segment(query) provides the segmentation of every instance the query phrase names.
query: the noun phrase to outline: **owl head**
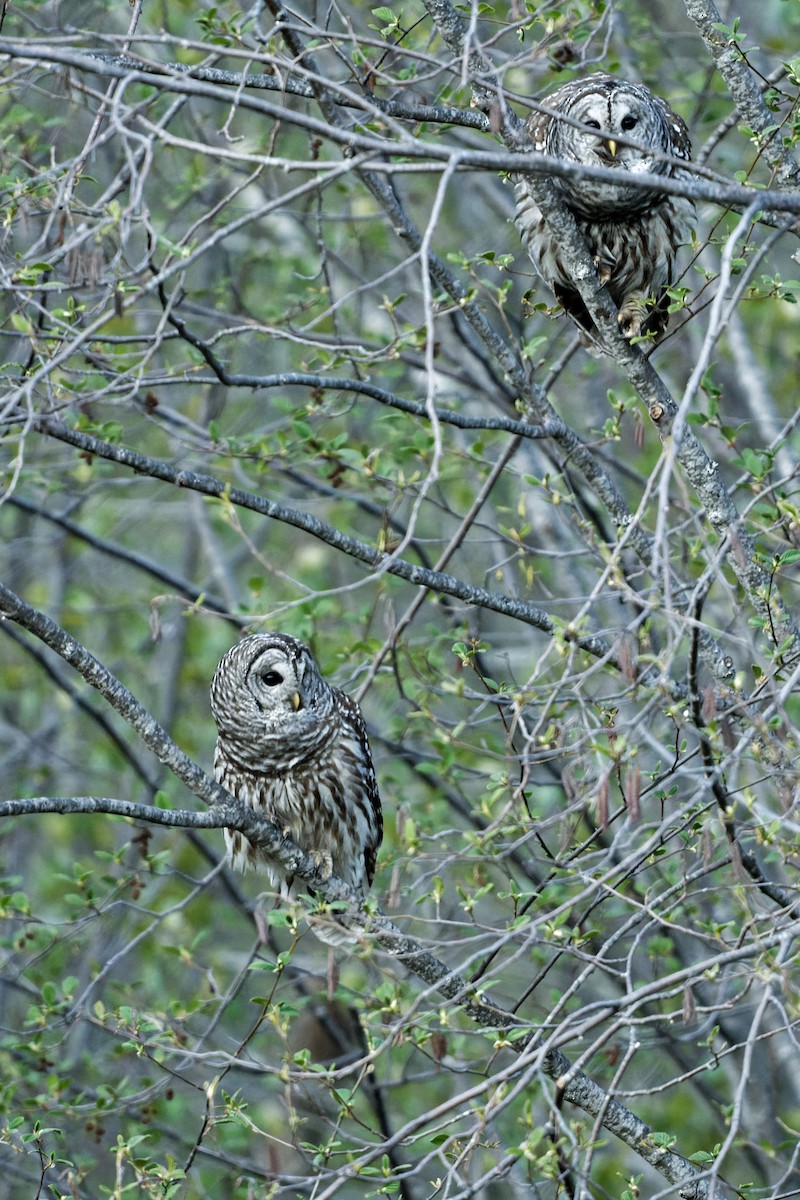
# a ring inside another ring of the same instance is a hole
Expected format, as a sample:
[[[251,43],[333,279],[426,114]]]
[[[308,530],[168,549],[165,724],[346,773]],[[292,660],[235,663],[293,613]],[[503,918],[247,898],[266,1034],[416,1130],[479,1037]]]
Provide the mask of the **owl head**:
[[[307,647],[291,636],[276,633],[251,635],[230,649],[220,662],[211,684],[211,707],[221,740],[241,765],[257,770],[262,760],[289,770],[316,751],[330,733],[335,706],[333,689],[323,680]]]
[[[570,206],[581,214],[595,218],[642,211],[652,205],[657,198],[653,193],[625,185],[625,175],[645,173],[672,175],[675,168],[663,156],[667,154],[689,160],[690,145],[685,125],[668,107],[666,103],[643,86],[603,74],[596,74],[581,80],[571,81],[547,97],[548,114],[532,114],[529,125],[536,149],[582,165],[615,169],[619,174],[619,184],[583,179],[555,182],[567,195]],[[625,144],[629,140],[636,142],[635,146]]]
[[[599,77],[591,88],[587,86],[578,91],[573,103],[565,109],[569,116],[589,128],[585,130],[574,128],[564,132],[571,157],[584,164],[593,164],[636,172],[658,172],[664,160],[658,155],[669,148],[669,134],[664,113],[650,91],[637,85],[608,77]],[[635,146],[626,145],[621,139],[631,139],[660,153],[655,155]]]

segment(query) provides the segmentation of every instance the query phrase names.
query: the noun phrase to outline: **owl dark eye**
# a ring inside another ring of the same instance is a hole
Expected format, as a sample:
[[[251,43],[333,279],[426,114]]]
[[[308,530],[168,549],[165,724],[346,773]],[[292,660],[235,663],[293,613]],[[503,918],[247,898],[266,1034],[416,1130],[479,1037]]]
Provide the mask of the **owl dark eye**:
[[[278,672],[274,670],[268,670],[261,675],[261,679],[264,684],[269,687],[274,687],[283,682],[283,676]]]
[[[601,127],[599,122],[594,119],[586,119],[584,123],[588,128],[599,130]]]
[[[621,127],[623,131],[627,132],[633,129],[639,121],[634,115],[626,115],[621,122]]]

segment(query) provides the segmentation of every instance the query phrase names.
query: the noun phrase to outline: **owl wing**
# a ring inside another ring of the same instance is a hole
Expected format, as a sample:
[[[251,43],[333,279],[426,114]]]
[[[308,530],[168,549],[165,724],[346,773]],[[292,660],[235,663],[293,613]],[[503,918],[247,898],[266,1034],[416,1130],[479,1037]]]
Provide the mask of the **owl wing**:
[[[687,161],[691,160],[691,142],[688,127],[681,117],[674,113],[668,104],[661,97],[653,96],[654,103],[658,105],[666,119],[670,134],[671,151],[674,157]]]
[[[535,150],[540,153],[547,153],[547,143],[551,124],[554,118],[551,113],[541,112],[532,112],[526,120],[527,131]]]
[[[369,744],[366,726],[359,706],[350,696],[338,689],[335,690],[347,741],[351,744],[348,759],[351,787],[347,799],[348,803],[357,805],[365,821],[368,831],[364,841],[364,873],[367,885],[371,885],[375,873],[377,854],[383,837],[383,818],[376,774]]]

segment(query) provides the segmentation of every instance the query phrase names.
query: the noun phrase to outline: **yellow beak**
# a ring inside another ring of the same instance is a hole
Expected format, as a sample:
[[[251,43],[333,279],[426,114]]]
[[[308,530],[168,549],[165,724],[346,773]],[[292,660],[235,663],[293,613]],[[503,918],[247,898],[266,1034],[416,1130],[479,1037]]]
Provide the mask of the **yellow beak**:
[[[298,693],[294,693],[291,697],[292,708],[296,711],[300,710],[301,705],[301,698]]]
[[[617,148],[617,143],[613,139],[609,139],[605,142],[612,157],[615,157]]]

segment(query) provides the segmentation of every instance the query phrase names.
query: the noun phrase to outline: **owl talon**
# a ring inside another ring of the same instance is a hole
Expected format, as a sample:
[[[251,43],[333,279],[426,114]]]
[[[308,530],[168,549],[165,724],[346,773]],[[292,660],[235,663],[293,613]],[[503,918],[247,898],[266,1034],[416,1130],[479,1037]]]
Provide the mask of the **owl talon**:
[[[317,870],[323,880],[329,879],[333,873],[333,867],[332,856],[328,851],[312,850],[311,855]]]
[[[629,297],[620,309],[617,319],[622,334],[628,340],[641,336],[653,306],[645,299],[640,297]]]
[[[611,280],[616,262],[603,258],[599,255],[595,255],[593,260],[600,284],[606,286]]]

